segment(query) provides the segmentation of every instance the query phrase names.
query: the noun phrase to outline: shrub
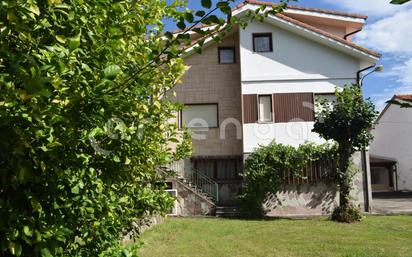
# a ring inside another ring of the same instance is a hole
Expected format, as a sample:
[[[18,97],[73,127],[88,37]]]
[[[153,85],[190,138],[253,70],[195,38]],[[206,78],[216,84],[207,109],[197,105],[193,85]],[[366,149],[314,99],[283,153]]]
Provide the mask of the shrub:
[[[334,145],[326,144],[318,145],[311,143],[306,143],[301,145],[297,148],[291,146],[274,143],[267,146],[262,146],[252,153],[248,158],[245,163],[243,175],[245,179],[245,183],[242,194],[239,197],[240,210],[243,216],[248,217],[261,217],[265,215],[265,211],[262,206],[269,193],[276,193],[284,182],[281,175],[284,170],[290,171],[297,178],[306,167],[309,161],[321,161],[334,160],[336,156]]]
[[[351,204],[350,205],[340,206],[336,207],[333,212],[331,216],[331,219],[335,221],[347,223],[351,223],[361,221],[363,217],[362,216],[360,209]]]

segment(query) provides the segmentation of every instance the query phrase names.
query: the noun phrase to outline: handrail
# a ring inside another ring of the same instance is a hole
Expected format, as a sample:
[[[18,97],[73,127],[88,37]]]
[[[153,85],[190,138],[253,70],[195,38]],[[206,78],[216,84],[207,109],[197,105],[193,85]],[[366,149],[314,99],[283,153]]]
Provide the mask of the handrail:
[[[185,179],[189,182],[194,185],[204,193],[211,197],[215,203],[219,201],[219,190],[218,183],[213,180],[210,178],[204,175],[192,168],[190,169],[186,169],[185,172]]]

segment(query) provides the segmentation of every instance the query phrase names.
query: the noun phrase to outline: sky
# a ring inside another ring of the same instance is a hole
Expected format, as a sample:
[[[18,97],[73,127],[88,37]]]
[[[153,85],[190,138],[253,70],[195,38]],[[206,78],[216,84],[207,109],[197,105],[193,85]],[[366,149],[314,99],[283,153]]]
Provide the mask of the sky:
[[[382,110],[386,101],[390,99],[394,94],[399,94],[412,93],[412,2],[402,5],[391,5],[389,0],[299,0],[290,4],[306,7],[320,8],[350,12],[362,14],[368,16],[364,29],[355,36],[354,42],[360,45],[376,51],[383,54],[379,64],[384,65],[384,71],[379,73],[374,73],[365,78],[363,82],[363,90],[365,97],[370,97],[375,104],[378,110]],[[200,0],[188,0],[190,8],[200,9]],[[240,3],[244,0],[239,0],[235,3]]]

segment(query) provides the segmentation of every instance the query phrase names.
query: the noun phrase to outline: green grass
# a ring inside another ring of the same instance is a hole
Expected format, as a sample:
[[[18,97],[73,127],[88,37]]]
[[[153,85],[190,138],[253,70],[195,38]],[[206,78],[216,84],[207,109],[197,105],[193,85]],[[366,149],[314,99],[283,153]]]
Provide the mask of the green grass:
[[[142,257],[218,257],[229,256],[238,257],[279,256],[283,257],[296,256],[314,257],[323,256],[362,256],[369,257],[380,256],[384,257],[397,256],[407,257],[412,255],[412,216],[370,216],[358,224],[342,224],[329,221],[324,218],[305,220],[291,220],[287,219],[269,220],[239,220],[204,218],[193,218],[169,219],[151,230],[144,233],[141,238],[143,245],[139,252]]]

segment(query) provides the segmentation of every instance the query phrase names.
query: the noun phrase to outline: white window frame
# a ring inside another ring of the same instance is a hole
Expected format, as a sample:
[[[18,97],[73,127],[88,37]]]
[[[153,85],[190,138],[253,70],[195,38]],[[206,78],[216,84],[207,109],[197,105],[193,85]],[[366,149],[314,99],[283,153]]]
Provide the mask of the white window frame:
[[[177,200],[178,194],[176,189],[166,189],[165,191],[169,193],[169,194],[172,193],[171,195],[176,198],[173,205],[172,212],[168,212],[167,215],[170,216],[176,216],[177,214]]]
[[[258,122],[261,123],[272,123],[274,121],[273,114],[273,99],[272,95],[259,95],[256,97],[258,97],[257,101],[258,105]],[[270,101],[269,101],[270,119],[271,120],[262,120],[260,104],[261,102],[261,97],[268,97]]]
[[[219,107],[217,103],[202,103],[200,104],[185,104],[185,107],[196,106],[216,106],[216,124],[211,126],[209,123],[208,126],[187,126],[187,128],[196,129],[215,128],[219,128]],[[183,115],[184,109],[179,112],[179,128],[182,128],[184,124],[183,123]]]

